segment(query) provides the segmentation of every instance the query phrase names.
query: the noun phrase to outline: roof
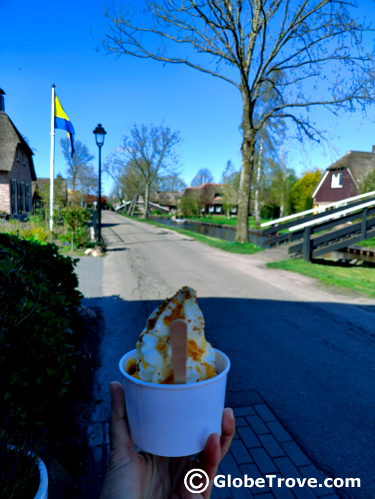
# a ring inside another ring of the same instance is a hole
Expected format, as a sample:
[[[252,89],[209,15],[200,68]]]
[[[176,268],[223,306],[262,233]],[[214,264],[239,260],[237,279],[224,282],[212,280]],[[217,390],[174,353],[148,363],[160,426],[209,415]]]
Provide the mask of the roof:
[[[213,197],[217,192],[217,194],[221,194],[223,193],[225,188],[225,184],[211,183],[205,183],[198,187],[186,187],[183,192],[182,195],[183,196],[193,197],[197,198],[200,194],[203,191],[208,190],[211,192]]]
[[[32,157],[34,153],[8,116],[4,111],[0,111],[0,171],[11,171],[13,167],[15,155],[15,151],[18,145],[20,145],[27,156],[28,157],[32,180],[37,180]]]
[[[181,196],[181,192],[161,191],[151,191],[150,194],[150,201],[161,205],[168,206],[176,206],[178,200]]]
[[[182,197],[192,198],[207,205],[222,204],[224,197],[229,197],[231,204],[238,204],[238,198],[237,194],[234,189],[227,189],[228,185],[220,183],[205,183],[198,187],[186,187],[182,193]]]
[[[330,166],[327,170],[349,169],[353,177],[354,181],[358,184],[371,170],[375,169],[375,155],[374,153],[355,151],[348,151],[344,156]]]

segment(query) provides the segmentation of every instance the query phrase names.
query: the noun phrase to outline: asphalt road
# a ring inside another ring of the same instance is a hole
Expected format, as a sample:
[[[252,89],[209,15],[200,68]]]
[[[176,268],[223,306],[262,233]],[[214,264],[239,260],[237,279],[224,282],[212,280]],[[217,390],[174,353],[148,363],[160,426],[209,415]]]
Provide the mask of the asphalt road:
[[[206,322],[206,338],[217,348],[227,353],[232,363],[228,381],[227,405],[245,405],[253,389],[258,391],[314,461],[338,478],[361,478],[362,488],[348,491],[350,498],[375,498],[375,301],[358,294],[330,290],[303,276],[278,270],[265,269],[265,255],[236,255],[220,251],[168,230],[136,222],[109,212],[103,212],[103,233],[109,246],[103,261],[102,298],[91,303],[101,305],[105,329],[101,347],[103,364],[97,374],[98,397],[103,401],[97,407],[96,420],[106,420],[108,413],[108,383],[114,379],[122,380],[116,366],[122,354],[133,348],[149,314],[167,297],[185,284],[195,288]]]

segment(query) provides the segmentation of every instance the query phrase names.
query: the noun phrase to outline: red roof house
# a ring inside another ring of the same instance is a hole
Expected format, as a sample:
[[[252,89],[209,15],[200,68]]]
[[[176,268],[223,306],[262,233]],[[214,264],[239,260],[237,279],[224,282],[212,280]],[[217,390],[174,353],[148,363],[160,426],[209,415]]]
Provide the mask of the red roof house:
[[[314,206],[322,205],[336,202],[360,194],[360,184],[369,172],[373,171],[375,167],[375,145],[372,153],[353,151],[348,151],[344,156],[327,168],[312,194]]]

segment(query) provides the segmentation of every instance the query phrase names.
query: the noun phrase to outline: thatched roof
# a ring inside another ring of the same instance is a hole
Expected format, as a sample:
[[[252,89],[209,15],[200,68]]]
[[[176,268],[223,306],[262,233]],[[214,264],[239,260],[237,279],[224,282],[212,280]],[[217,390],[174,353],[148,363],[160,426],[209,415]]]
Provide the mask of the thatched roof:
[[[169,206],[173,207],[177,206],[178,199],[181,197],[181,193],[177,192],[163,191],[151,191],[150,194],[150,201],[154,203],[158,204],[162,206]]]
[[[223,197],[226,193],[227,184],[205,183],[198,187],[186,187],[182,193],[182,197],[186,197],[195,199],[197,201],[201,201],[208,205],[221,204],[223,203]],[[230,196],[231,198],[231,202],[235,204],[238,202],[236,193],[232,192]]]
[[[31,149],[16,127],[8,116],[4,111],[0,111],[0,171],[11,171],[14,163],[17,146],[20,147],[27,156],[30,168],[32,180],[36,180],[36,176],[32,157],[33,153]]]
[[[357,185],[370,171],[374,170],[375,166],[375,154],[373,153],[354,151],[348,151],[344,156],[330,166],[327,170],[332,170],[349,169]]]

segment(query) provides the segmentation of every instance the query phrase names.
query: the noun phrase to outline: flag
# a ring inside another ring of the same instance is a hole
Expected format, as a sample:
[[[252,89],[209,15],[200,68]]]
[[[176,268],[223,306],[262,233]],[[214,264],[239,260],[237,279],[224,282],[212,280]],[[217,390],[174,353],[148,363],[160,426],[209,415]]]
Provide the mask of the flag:
[[[62,129],[67,131],[71,144],[71,148],[72,150],[71,155],[73,158],[74,150],[74,136],[75,132],[72,124],[61,105],[56,94],[54,96],[54,129]]]

